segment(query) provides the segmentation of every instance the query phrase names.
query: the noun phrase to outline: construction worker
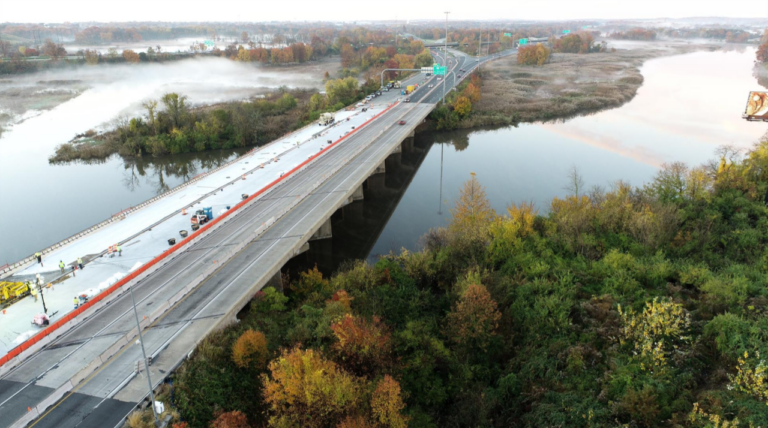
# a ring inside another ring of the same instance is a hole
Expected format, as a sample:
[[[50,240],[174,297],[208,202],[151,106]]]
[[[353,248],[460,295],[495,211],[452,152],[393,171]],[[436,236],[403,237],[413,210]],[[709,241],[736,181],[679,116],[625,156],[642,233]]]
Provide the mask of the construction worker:
[[[119,257],[122,253],[122,249],[120,245],[118,244],[116,244],[115,247]]]
[[[113,257],[113,246],[109,246],[108,249],[108,257]]]
[[[63,274],[64,274],[65,265],[63,261],[61,259],[59,265],[62,275]]]
[[[79,302],[80,304],[79,298],[76,296],[75,296],[73,301],[74,305],[74,309],[77,309],[79,306]]]
[[[36,259],[37,257],[37,262],[42,266],[40,267],[44,266],[42,260],[42,253],[40,252],[36,252],[35,255]]]
[[[33,285],[34,286],[30,287],[30,293],[33,297],[36,303],[37,301],[37,296],[38,294],[37,287]]]
[[[43,277],[38,273],[36,275],[36,282],[38,286],[42,286],[42,285],[44,281]]]
[[[83,261],[81,257],[78,257],[77,262],[78,266],[80,270],[83,270]]]

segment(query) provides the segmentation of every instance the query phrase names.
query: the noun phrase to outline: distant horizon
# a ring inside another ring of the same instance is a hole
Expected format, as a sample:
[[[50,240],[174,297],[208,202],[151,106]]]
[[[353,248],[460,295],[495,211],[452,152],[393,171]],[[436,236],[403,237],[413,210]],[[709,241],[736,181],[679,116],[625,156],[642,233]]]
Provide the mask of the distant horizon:
[[[424,18],[405,21],[401,20],[362,19],[348,20],[280,20],[249,21],[231,20],[227,21],[217,20],[200,20],[180,21],[158,20],[106,21],[95,20],[79,21],[44,22],[32,21],[2,21],[0,25],[63,25],[86,24],[109,24],[113,25],[126,24],[137,24],[141,23],[154,24],[227,24],[240,23],[245,24],[300,23],[354,24],[363,22],[378,23],[386,23],[404,25],[411,23],[433,22],[443,24],[445,20]],[[487,22],[492,23],[534,23],[583,22],[587,21],[608,22],[622,21],[633,22],[662,21],[709,20],[713,19],[742,20],[760,22],[764,20],[768,26],[768,17],[735,17],[713,16],[691,16],[687,17],[625,18],[591,18],[569,19],[467,19],[448,21],[455,23]]]
[[[326,22],[330,23],[430,21],[440,22],[445,20],[444,11],[450,11],[449,21],[465,22],[470,21],[562,22],[573,21],[634,21],[712,19],[728,19],[755,20],[768,19],[768,9],[764,0],[732,0],[726,3],[719,0],[647,0],[641,4],[612,0],[584,0],[578,4],[565,0],[540,0],[534,3],[513,4],[507,1],[477,0],[470,3],[458,0],[446,0],[430,2],[413,2],[405,0],[392,0],[385,9],[369,12],[363,8],[354,8],[355,3],[345,0],[327,0],[321,3],[308,0],[290,0],[277,4],[255,3],[238,0],[219,0],[214,3],[200,0],[134,0],[130,2],[119,0],[107,2],[91,0],[27,0],[3,11],[3,24],[126,23],[191,23]]]

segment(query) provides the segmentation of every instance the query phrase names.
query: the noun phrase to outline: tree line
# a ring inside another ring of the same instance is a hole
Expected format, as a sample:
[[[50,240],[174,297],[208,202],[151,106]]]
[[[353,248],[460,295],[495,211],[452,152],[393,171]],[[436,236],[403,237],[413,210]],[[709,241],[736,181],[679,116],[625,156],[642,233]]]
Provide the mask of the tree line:
[[[206,337],[173,377],[175,409],[182,419],[174,427],[320,427],[565,426],[710,427],[765,426],[768,421],[768,390],[763,357],[768,351],[768,294],[764,248],[768,240],[764,196],[768,186],[768,142],[767,138],[743,156],[725,147],[711,164],[691,168],[679,163],[664,165],[649,183],[641,188],[618,182],[609,190],[587,187],[577,170],[570,171],[567,197],[554,198],[544,215],[529,203],[511,204],[502,213],[493,210],[478,176],[471,174],[455,202],[448,225],[425,234],[421,251],[386,255],[373,264],[358,260],[328,278],[314,268],[294,279],[283,294],[270,287],[258,292],[241,322]]]

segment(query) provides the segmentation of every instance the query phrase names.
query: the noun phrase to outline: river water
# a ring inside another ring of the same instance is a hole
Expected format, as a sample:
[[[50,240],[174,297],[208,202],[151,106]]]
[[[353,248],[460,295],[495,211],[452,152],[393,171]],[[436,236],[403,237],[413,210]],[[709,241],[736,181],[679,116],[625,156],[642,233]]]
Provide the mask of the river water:
[[[351,204],[333,216],[334,238],[312,243],[310,251],[292,263],[296,270],[315,263],[327,273],[336,269],[342,261],[352,258],[370,258],[403,248],[418,250],[420,237],[432,227],[445,226],[450,219],[450,209],[463,182],[474,172],[485,187],[493,207],[501,213],[509,203],[534,202],[540,211],[545,213],[553,196],[565,196],[566,171],[576,165],[588,185],[607,186],[620,179],[638,186],[650,180],[663,162],[682,161],[694,166],[712,158],[717,147],[725,143],[748,149],[768,128],[766,124],[745,122],[741,118],[749,90],[761,89],[752,75],[754,49],[746,48],[741,51],[695,53],[649,60],[641,69],[646,81],[634,99],[622,107],[557,123],[527,124],[516,127],[419,134],[403,153],[387,160],[387,173],[375,176],[368,182],[364,201]],[[55,115],[42,115],[13,128],[0,138],[0,190],[3,202],[0,211],[0,264],[20,258],[83,229],[123,209],[147,199],[237,155],[232,152],[216,152],[127,163],[116,156],[102,164],[49,166],[46,159],[55,145],[70,138],[74,131],[82,132],[84,124],[104,121],[80,119],[79,129],[57,121]],[[100,115],[91,108],[84,114]],[[233,72],[226,66],[220,73]],[[71,114],[78,110],[68,109],[64,113]],[[66,128],[57,133],[56,126]]]
[[[395,173],[388,162],[384,186],[375,186],[366,193],[366,199],[359,207],[347,206],[343,216],[337,215],[333,223],[334,238],[314,244],[308,254],[295,263],[294,272],[315,264],[326,273],[332,273],[345,258],[367,258],[372,262],[380,255],[407,249],[412,251],[420,249],[420,239],[430,228],[447,225],[451,218],[450,211],[463,183],[473,171],[485,187],[491,204],[497,212],[503,212],[510,203],[533,202],[540,213],[546,213],[552,198],[566,196],[567,171],[576,165],[588,187],[595,185],[607,188],[619,179],[640,187],[653,177],[662,163],[681,161],[693,166],[709,161],[718,147],[726,144],[749,149],[768,129],[768,124],[744,121],[741,117],[750,90],[762,90],[752,73],[754,49],[746,48],[739,51],[694,53],[650,60],[641,69],[645,80],[636,97],[622,107],[557,123],[526,124],[515,127],[421,134],[416,136],[413,150],[391,160]]]
[[[52,165],[47,162],[57,146],[90,129],[106,129],[119,116],[131,117],[142,113],[141,102],[148,99],[158,99],[166,92],[177,92],[188,97],[191,104],[205,104],[244,99],[284,85],[290,87],[322,87],[322,73],[312,67],[275,70],[219,58],[199,58],[157,64],[107,65],[61,69],[0,79],[0,119],[10,116],[13,125],[0,136],[0,265],[18,260],[102,221],[124,209],[134,206],[209,169],[214,168],[237,154],[232,151],[149,159],[128,163],[116,155],[103,162]],[[67,91],[75,97],[58,103]]]

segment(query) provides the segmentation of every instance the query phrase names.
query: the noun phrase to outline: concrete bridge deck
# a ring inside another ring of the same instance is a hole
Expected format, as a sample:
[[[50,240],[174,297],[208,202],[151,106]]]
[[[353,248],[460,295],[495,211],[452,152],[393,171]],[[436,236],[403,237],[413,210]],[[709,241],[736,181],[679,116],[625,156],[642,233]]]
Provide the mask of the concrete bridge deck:
[[[150,367],[153,381],[158,384],[179,365],[196,344],[209,333],[234,321],[237,313],[252,299],[253,295],[274,277],[288,260],[306,249],[307,242],[328,233],[329,218],[341,207],[361,197],[363,181],[381,169],[387,156],[399,150],[401,144],[427,116],[442,93],[437,87],[432,90],[422,90],[410,97],[412,102],[398,104],[259,198],[254,200],[207,233],[197,237],[162,264],[154,267],[130,284],[135,296],[146,348],[153,361]],[[135,363],[141,359],[141,350],[136,344],[137,332],[132,312],[131,297],[126,286],[108,304],[84,316],[65,333],[41,349],[24,356],[12,366],[0,367],[0,428],[33,425],[39,427],[110,427],[120,425],[127,414],[146,394],[145,373],[134,373]],[[468,72],[478,64],[459,56],[453,65],[454,71],[464,67]],[[449,85],[458,83],[454,73]]]

